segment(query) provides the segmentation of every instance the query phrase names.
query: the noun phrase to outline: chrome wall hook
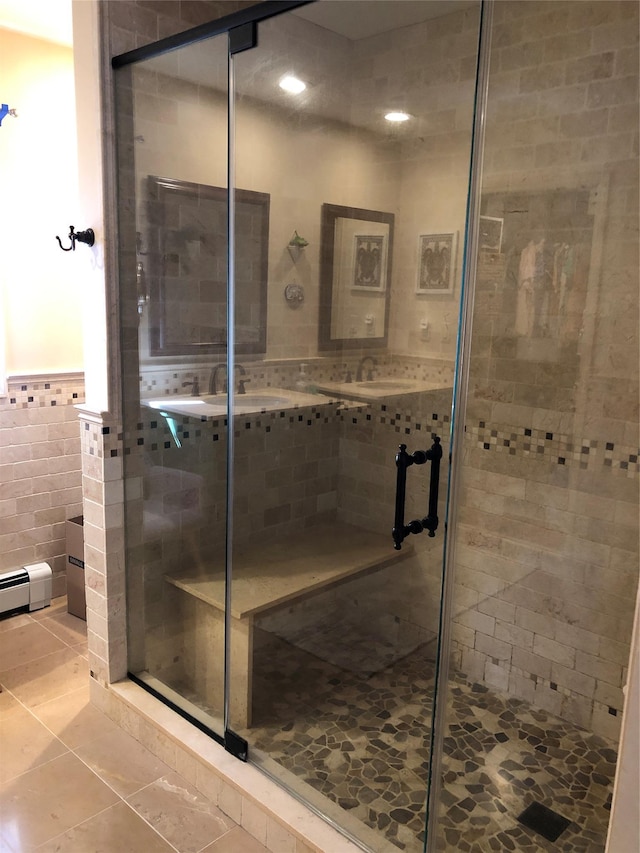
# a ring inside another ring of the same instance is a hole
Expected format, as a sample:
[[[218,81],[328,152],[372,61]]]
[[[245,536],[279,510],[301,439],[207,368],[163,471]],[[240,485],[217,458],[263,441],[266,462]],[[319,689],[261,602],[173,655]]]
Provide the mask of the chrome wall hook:
[[[60,238],[56,234],[56,238],[62,250],[66,252],[71,251],[75,251],[75,245],[76,241],[84,243],[90,247],[94,245],[95,239],[94,231],[90,228],[83,231],[75,232],[73,224],[70,227],[69,239],[71,240],[71,246],[67,248],[63,246]]]

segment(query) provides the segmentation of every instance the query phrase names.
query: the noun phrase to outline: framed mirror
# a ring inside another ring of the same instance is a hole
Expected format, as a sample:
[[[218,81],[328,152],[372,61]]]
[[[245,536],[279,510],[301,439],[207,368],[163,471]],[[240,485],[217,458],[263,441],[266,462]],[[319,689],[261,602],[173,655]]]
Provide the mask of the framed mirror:
[[[319,350],[350,348],[382,347],[387,346],[391,281],[394,215],[386,212],[323,203],[321,219],[320,280]]]
[[[224,188],[149,175],[147,182],[146,230],[148,278],[150,355],[157,356],[221,353],[227,350],[227,222],[228,191]],[[266,319],[270,198],[268,194],[236,189],[235,328],[237,353],[262,353],[266,352]]]

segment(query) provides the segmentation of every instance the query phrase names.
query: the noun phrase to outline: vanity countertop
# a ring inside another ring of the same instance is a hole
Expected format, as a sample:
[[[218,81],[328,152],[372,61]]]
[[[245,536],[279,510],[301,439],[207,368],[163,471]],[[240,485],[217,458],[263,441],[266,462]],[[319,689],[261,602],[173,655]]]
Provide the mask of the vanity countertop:
[[[331,404],[332,400],[322,394],[315,394],[276,387],[267,387],[243,394],[235,394],[234,399],[234,415],[248,415],[266,412],[293,409]],[[223,418],[227,416],[227,394],[197,396],[175,395],[142,400],[142,405],[166,414],[178,414],[195,418]],[[338,395],[330,394],[330,398],[339,399]]]
[[[381,377],[369,381],[334,383],[330,382],[318,383],[318,391],[329,396],[367,402],[383,401],[387,398],[415,394],[421,394],[448,389],[451,390],[451,384],[443,382],[428,382],[424,380],[418,380],[390,377]]]

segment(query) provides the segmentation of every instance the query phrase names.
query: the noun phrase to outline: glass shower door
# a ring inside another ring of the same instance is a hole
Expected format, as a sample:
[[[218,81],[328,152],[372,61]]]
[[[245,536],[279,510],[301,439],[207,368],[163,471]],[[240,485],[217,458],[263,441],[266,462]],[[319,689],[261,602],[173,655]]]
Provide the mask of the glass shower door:
[[[440,771],[441,797],[433,799],[437,828],[430,850],[567,850],[600,853],[605,851],[638,579],[638,67],[638,4],[589,2],[554,4],[502,2],[495,4],[489,57],[486,138],[479,188],[478,241],[471,290],[475,292],[462,371],[468,384],[454,449],[458,462],[447,553],[451,634],[449,677],[439,694],[447,714]]]
[[[320,2],[259,23],[256,45],[243,38],[232,58],[232,171],[235,281],[232,441],[231,463],[229,633],[229,728],[247,742],[249,758],[370,849],[421,851],[425,838],[425,806],[430,754],[443,551],[443,524],[429,536],[444,508],[455,347],[477,57],[479,7],[464,2],[443,16],[441,3]],[[443,452],[440,502],[436,500],[432,460]],[[260,249],[265,227],[268,231],[268,254]],[[246,298],[248,280],[255,281],[252,297]]]
[[[222,736],[224,704],[224,618],[226,502],[226,406],[211,404],[209,397],[217,363],[225,360],[227,341],[227,34],[146,58],[116,71],[116,90],[118,99],[120,268],[123,345],[123,407],[127,451],[124,459],[129,673],[203,726]]]

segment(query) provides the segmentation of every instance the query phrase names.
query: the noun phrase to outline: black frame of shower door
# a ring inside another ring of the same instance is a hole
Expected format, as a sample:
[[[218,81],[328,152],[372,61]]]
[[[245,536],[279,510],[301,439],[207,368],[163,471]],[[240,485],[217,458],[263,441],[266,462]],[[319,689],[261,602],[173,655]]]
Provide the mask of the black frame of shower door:
[[[144,60],[151,59],[173,50],[205,40],[216,35],[221,35],[241,26],[255,24],[288,11],[312,4],[316,0],[265,0],[257,4],[229,14],[215,20],[192,28],[118,55],[111,59],[111,69],[119,69]]]

